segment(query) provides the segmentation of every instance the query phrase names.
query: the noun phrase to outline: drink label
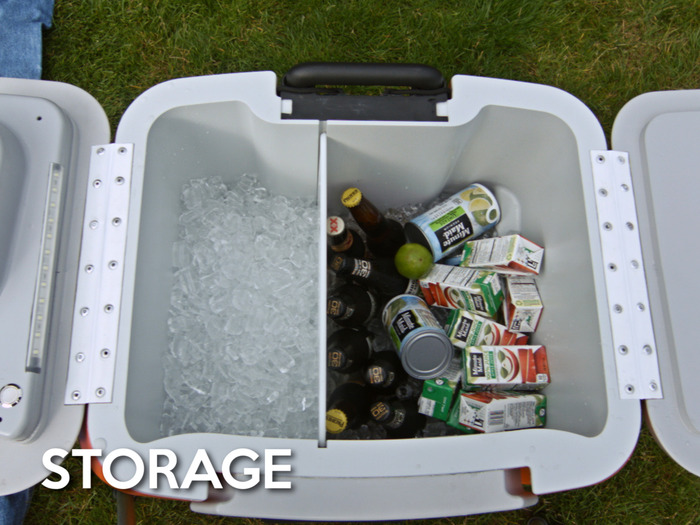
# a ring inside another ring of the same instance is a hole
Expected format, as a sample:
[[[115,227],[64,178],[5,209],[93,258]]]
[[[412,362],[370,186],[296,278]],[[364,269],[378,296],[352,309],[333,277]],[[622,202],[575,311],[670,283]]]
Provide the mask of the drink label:
[[[528,341],[528,335],[508,330],[505,326],[493,320],[463,309],[451,309],[446,322],[445,330],[453,344],[460,349],[470,346],[493,345],[525,345]]]
[[[388,404],[382,401],[373,404],[370,408],[370,413],[373,419],[377,421],[382,422],[389,417],[390,413],[390,408]]]
[[[416,311],[410,310],[406,310],[398,314],[393,321],[392,324],[393,331],[400,342],[404,340],[404,338],[414,330],[420,326]]]
[[[465,210],[459,204],[457,206],[429,224],[430,229],[434,232],[439,243],[443,251],[446,252],[454,245],[460,243],[473,235],[473,228]]]
[[[329,350],[328,353],[328,367],[335,369],[339,369],[344,367],[347,361],[346,357],[344,353],[338,350]]]
[[[356,277],[365,279],[369,278],[372,272],[372,264],[369,260],[359,259],[355,258],[353,268],[351,272],[351,275]]]

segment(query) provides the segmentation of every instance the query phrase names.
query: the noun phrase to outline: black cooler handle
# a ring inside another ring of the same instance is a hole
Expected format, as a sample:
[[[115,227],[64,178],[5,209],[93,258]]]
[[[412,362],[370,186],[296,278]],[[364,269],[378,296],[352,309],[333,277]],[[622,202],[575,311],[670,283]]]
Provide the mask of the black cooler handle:
[[[292,67],[283,78],[282,82],[283,86],[295,88],[309,88],[324,85],[404,86],[410,87],[418,90],[438,90],[446,88],[446,82],[440,71],[430,66],[421,64],[395,63],[384,64],[380,63],[349,63],[307,62]]]
[[[283,113],[282,117],[287,119],[356,120],[444,121],[448,118],[437,115],[436,104],[449,99],[449,90],[446,82],[439,70],[427,65],[407,63],[357,63],[305,62],[292,67],[284,76],[278,91],[282,99],[291,100],[291,113]],[[380,95],[349,95],[338,88],[328,86],[379,86],[409,88],[387,90]]]

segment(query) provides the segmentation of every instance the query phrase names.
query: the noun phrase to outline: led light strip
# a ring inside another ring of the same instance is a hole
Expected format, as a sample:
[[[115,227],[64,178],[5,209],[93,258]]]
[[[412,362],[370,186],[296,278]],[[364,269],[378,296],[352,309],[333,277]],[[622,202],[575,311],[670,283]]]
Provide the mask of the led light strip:
[[[27,372],[40,373],[44,364],[49,324],[49,316],[53,287],[54,273],[59,233],[59,223],[61,216],[61,211],[63,180],[63,169],[60,164],[52,163],[50,166],[46,205],[42,230],[42,234],[40,262],[34,299],[30,333],[30,338],[25,368]]]

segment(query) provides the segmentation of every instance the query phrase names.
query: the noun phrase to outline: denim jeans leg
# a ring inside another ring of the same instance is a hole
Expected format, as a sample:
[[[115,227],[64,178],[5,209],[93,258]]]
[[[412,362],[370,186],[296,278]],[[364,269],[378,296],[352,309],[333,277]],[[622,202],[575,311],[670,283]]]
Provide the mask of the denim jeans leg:
[[[53,8],[53,0],[0,0],[0,76],[7,77],[40,79],[42,66],[42,26],[51,27]]]
[[[0,497],[0,525],[22,525],[30,503],[32,492],[31,488],[15,494]]]

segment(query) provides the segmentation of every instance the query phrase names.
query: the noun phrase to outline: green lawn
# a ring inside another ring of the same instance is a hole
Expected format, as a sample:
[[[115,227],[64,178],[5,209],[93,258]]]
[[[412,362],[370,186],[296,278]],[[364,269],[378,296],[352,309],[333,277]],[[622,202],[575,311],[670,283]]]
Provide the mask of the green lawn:
[[[700,3],[696,0],[562,0],[439,2],[420,0],[402,2],[355,0],[341,2],[301,0],[295,2],[235,0],[164,1],[160,0],[56,0],[54,26],[45,33],[44,78],[74,84],[91,93],[104,107],[114,130],[127,105],[149,86],[177,77],[272,69],[280,76],[295,63],[310,61],[420,62],[439,68],[447,79],[458,73],[519,80],[557,86],[581,98],[599,118],[608,137],[616,114],[627,100],[645,91],[700,88]],[[438,520],[444,524],[522,524],[536,511],[543,511],[552,522],[586,524],[593,523],[700,524],[700,481],[667,458],[645,429],[632,459],[616,476],[594,487],[543,496],[534,508],[494,515]],[[73,482],[66,490],[53,491],[37,488],[27,524],[95,524],[115,522],[116,514],[112,491],[95,478],[93,491],[78,486],[80,465],[69,460]],[[186,503],[137,497],[136,514],[140,524],[215,523],[264,523],[258,520],[240,520],[191,514]]]

